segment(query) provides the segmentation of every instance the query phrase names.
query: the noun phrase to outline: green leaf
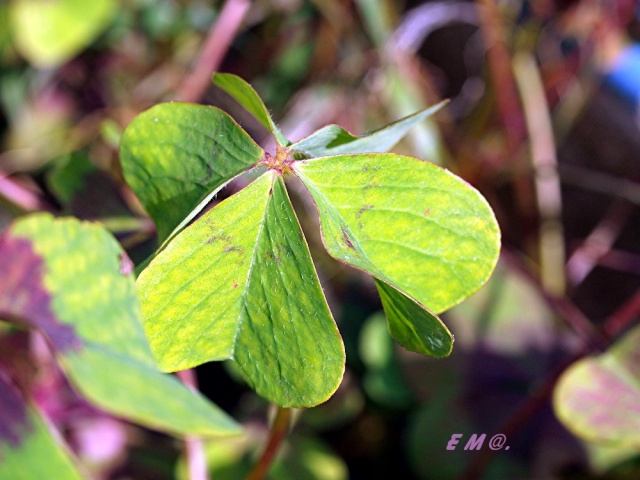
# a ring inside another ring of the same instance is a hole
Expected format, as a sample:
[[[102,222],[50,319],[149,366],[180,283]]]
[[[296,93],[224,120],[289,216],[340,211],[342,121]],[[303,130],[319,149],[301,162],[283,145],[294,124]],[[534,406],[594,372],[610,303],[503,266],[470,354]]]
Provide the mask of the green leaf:
[[[292,168],[309,190],[318,208],[322,230],[322,238],[327,251],[335,258],[371,274],[389,287],[378,282],[392,333],[406,348],[438,356],[446,355],[451,348],[448,329],[429,311],[440,312],[456,304],[478,289],[489,277],[496,263],[499,251],[499,230],[491,209],[481,195],[462,180],[445,170],[414,158],[388,154],[338,156],[294,162]]]
[[[0,372],[0,478],[15,480],[28,480],[44,478],[53,478],[61,480],[80,480],[84,477],[78,471],[62,444],[54,438],[40,415],[32,405],[24,399],[18,389],[6,380]]]
[[[10,6],[10,17],[13,35],[19,51],[35,66],[45,68],[55,67],[65,62],[84,49],[108,26],[116,11],[116,3],[112,0],[93,0],[89,2],[85,0],[15,0]]]
[[[130,261],[112,236],[97,224],[82,223],[74,219],[54,220],[50,215],[38,214],[17,221],[0,240],[0,276],[5,280],[0,286],[0,318],[38,329],[44,333],[55,351],[66,374],[79,391],[98,406],[119,416],[171,433],[212,435],[231,434],[239,432],[235,422],[201,396],[189,390],[176,379],[159,372],[144,334]]]
[[[337,329],[325,300],[306,244],[281,179],[274,171],[269,171],[243,190],[222,202],[174,238],[137,278],[146,330],[153,350],[162,368],[168,371],[184,369],[212,360],[233,359],[250,385],[262,396],[282,406],[309,407],[326,400],[338,387],[344,368],[344,349]]]
[[[124,177],[156,224],[160,243],[174,231],[186,225],[226,183],[261,160],[265,152],[225,112],[213,107],[179,103],[169,103],[155,106],[135,118],[125,131],[121,143],[120,156]]]
[[[307,137],[291,145],[290,149],[295,152],[299,152],[314,157],[359,153],[375,153],[388,151],[410,131],[413,127],[426,118],[434,114],[449,102],[443,101],[436,105],[410,115],[366,135],[358,137],[352,135],[337,125],[326,126]]]
[[[282,134],[274,122],[267,108],[260,97],[251,85],[236,75],[224,73],[216,73],[213,77],[213,83],[233,97],[239,103],[261,123],[266,128],[271,132],[278,144],[285,146],[291,144]]]
[[[588,441],[605,442],[623,448],[631,447],[640,448],[640,442],[640,359],[640,326],[637,326],[616,343],[604,354],[579,360],[563,373],[554,392],[554,407],[557,416],[574,434]]]
[[[375,281],[388,322],[391,335],[402,345],[409,350],[440,358],[448,356],[451,352],[453,347],[453,337],[447,328],[438,317],[422,305],[408,297],[392,287],[376,279]]]

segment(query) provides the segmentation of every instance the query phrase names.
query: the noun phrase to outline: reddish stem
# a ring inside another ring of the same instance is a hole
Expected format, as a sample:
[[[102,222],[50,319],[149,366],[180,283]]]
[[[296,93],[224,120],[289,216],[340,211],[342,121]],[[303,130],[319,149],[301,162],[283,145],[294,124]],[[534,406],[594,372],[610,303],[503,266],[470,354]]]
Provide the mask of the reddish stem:
[[[602,332],[610,338],[614,339],[629,326],[640,313],[640,289],[638,289],[631,298],[624,303],[617,311],[606,320],[602,328]]]
[[[292,411],[290,408],[278,407],[275,419],[273,423],[269,440],[262,455],[254,467],[245,480],[263,480],[267,474],[284,438],[285,438],[290,428]]]
[[[216,21],[212,26],[208,34],[207,39],[192,71],[186,78],[176,96],[176,100],[186,102],[195,102],[199,101],[210,84],[210,78],[213,72],[218,69],[239,29],[251,5],[250,0],[228,0],[224,5]]]
[[[58,210],[47,201],[44,197],[22,185],[16,181],[10,178],[0,170],[0,195],[4,197],[20,208],[28,212],[41,211],[45,211],[54,213]]]
[[[487,57],[495,94],[498,110],[505,132],[507,143],[507,153],[510,157],[516,152],[524,135],[525,129],[524,120],[511,67],[512,63],[510,53],[506,43],[500,15],[495,0],[475,0],[478,4],[483,35],[487,46]]]

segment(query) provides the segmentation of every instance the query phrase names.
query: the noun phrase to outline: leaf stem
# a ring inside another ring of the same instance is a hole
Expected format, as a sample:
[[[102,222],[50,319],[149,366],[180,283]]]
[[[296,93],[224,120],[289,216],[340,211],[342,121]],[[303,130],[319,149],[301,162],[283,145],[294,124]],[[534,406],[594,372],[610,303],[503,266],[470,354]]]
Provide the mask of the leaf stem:
[[[251,471],[245,480],[262,480],[266,475],[276,455],[283,440],[286,436],[291,425],[292,409],[278,406],[275,418],[272,425],[269,440],[260,458]]]

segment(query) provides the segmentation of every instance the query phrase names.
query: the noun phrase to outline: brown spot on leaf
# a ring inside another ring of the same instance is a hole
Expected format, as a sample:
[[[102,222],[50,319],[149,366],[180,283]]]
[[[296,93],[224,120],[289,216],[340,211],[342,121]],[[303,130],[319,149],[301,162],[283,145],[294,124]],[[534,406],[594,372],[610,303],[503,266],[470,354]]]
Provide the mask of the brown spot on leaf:
[[[360,208],[358,212],[358,216],[360,216],[366,211],[370,210],[374,208],[373,205],[366,205],[361,208]]]
[[[237,288],[239,286],[237,282],[235,281],[233,281],[233,288]]]
[[[28,239],[11,237],[9,232],[0,238],[0,277],[2,281],[0,285],[0,318],[12,322],[40,329],[48,338],[53,346],[57,351],[62,352],[80,347],[82,343],[81,338],[76,335],[72,326],[60,322],[52,310],[51,305],[52,301],[50,293],[44,285],[44,276],[46,271],[43,259],[34,250],[31,243]]]
[[[347,233],[346,229],[343,226],[341,229],[343,236],[343,240],[348,247],[353,249],[354,247],[352,242],[350,238]]]
[[[426,209],[425,211],[424,209],[423,216],[425,216],[425,217],[431,214],[431,209]]]
[[[224,253],[231,252],[237,252],[241,253],[243,250],[240,248],[236,246],[231,245],[227,245],[223,250]]]
[[[360,229],[363,229],[363,223],[361,217],[363,213],[374,208],[373,205],[368,204],[360,208],[357,214],[357,219]]]
[[[232,240],[229,236],[222,234],[215,234],[209,238],[205,243],[210,244],[218,241],[222,241],[228,243]]]
[[[0,446],[7,443],[14,448],[18,447],[22,442],[23,437],[31,430],[31,426],[28,421],[27,408],[20,392],[0,370]],[[0,462],[2,458],[0,455]]]

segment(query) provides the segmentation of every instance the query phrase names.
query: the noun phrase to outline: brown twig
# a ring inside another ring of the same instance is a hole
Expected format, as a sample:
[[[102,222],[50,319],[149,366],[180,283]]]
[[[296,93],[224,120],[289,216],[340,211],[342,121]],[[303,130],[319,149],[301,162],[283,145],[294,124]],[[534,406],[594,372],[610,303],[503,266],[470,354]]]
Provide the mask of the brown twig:
[[[224,5],[216,21],[212,26],[208,34],[207,39],[192,71],[185,79],[176,96],[176,100],[186,102],[196,102],[201,99],[210,83],[210,75],[218,69],[233,40],[237,34],[244,19],[250,7],[250,0],[228,0]]]
[[[283,440],[286,436],[289,430],[291,422],[292,408],[277,407],[277,412],[271,430],[269,440],[262,455],[254,467],[245,480],[262,480],[266,475],[276,455]]]

